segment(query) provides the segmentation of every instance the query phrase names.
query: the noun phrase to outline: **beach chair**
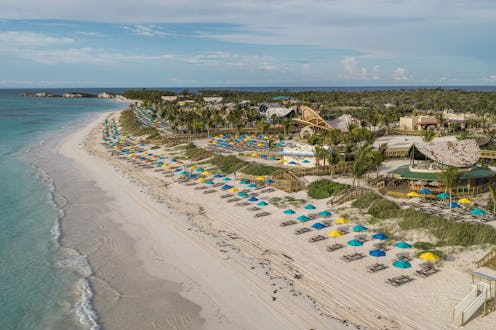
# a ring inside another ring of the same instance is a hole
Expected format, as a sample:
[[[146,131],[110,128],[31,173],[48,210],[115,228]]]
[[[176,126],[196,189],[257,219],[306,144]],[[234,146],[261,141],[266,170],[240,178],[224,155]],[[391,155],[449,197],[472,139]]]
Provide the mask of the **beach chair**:
[[[311,229],[307,227],[303,227],[305,228],[300,228],[295,230],[294,233],[296,235],[300,235],[304,233],[312,231],[311,230]]]
[[[188,182],[184,184],[187,186],[193,186],[199,184],[196,182]]]
[[[398,277],[388,278],[385,282],[395,287],[397,287],[412,281],[415,280],[411,277],[406,275],[396,276]]]
[[[297,221],[293,220],[287,220],[289,221],[285,221],[280,224],[280,226],[284,227],[286,226],[293,225],[297,223]]]
[[[241,203],[237,203],[234,205],[239,206],[246,206],[251,204],[248,202],[239,202]]]
[[[344,248],[344,245],[340,243],[337,243],[330,245],[326,247],[326,251],[329,252],[333,252],[342,248]]]
[[[413,259],[410,257],[405,255],[402,255],[398,256],[395,260],[394,258],[393,262],[400,261],[404,261],[409,262]]]
[[[427,277],[436,273],[439,271],[433,264],[424,264],[426,265],[421,265],[421,268],[415,271],[415,274],[421,277]]]
[[[267,216],[271,214],[270,212],[259,212],[261,213],[257,213],[253,216],[256,218]]]
[[[345,262],[350,262],[355,261],[361,259],[365,257],[365,255],[361,253],[355,253],[351,254],[345,255],[342,256],[342,260],[347,261]]]
[[[193,189],[195,190],[204,190],[208,188],[205,186],[198,186]]]
[[[240,200],[242,199],[235,197],[233,198],[231,198],[227,200],[228,203],[232,203]]]
[[[203,194],[208,194],[216,192],[216,190],[214,189],[210,189],[205,191],[204,190]]]
[[[325,226],[327,227],[332,226],[333,222],[332,220],[324,220],[319,222],[321,223]]]
[[[254,206],[246,209],[249,211],[258,211],[261,209],[258,207]]]
[[[376,263],[371,265],[370,264],[367,268],[367,271],[371,273],[377,272],[378,271],[383,270],[387,268],[387,266],[381,263]]]
[[[230,194],[225,194],[220,196],[220,198],[224,199],[227,198],[232,197],[235,195],[228,193]]]
[[[323,240],[327,239],[327,237],[322,235],[317,235],[312,237],[307,240],[311,243],[312,243]]]

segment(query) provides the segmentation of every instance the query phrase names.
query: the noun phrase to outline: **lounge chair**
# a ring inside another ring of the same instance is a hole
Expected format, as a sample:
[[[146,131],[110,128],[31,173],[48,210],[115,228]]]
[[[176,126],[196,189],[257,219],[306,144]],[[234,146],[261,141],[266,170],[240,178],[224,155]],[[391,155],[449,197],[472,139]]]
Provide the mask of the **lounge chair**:
[[[229,203],[235,202],[241,200],[240,198],[234,197],[235,198],[231,198],[226,201]]]
[[[248,202],[240,202],[235,204],[237,206],[246,206],[251,204]]]
[[[188,182],[184,185],[189,186],[193,186],[199,184],[196,182]]]
[[[211,186],[213,187],[218,187],[223,185],[223,183],[216,183]]]
[[[309,237],[309,242],[311,243],[327,239],[328,237],[321,235],[317,235],[315,236],[314,236],[310,238]]]
[[[261,213],[257,213],[253,216],[256,218],[267,216],[271,214],[270,212],[259,212]]]
[[[321,223],[325,226],[328,227],[333,225],[333,221],[331,220],[324,220],[319,222]]]
[[[220,196],[220,198],[224,199],[227,198],[232,197],[235,195],[228,193],[230,194],[225,194]]]
[[[355,253],[351,254],[345,255],[342,256],[342,260],[347,261],[345,262],[350,262],[355,261],[361,259],[365,257],[365,255],[361,253]]]
[[[409,276],[405,275],[395,277],[386,279],[386,283],[387,283],[393,286],[397,287],[402,285],[411,281],[413,281],[413,278]]]
[[[198,186],[193,189],[195,190],[204,190],[208,188],[205,186]]]
[[[258,207],[254,206],[246,209],[249,211],[258,211],[261,209]]]
[[[289,221],[285,221],[280,224],[280,226],[284,227],[286,226],[293,225],[297,223],[297,221],[293,220],[287,220]]]
[[[387,268],[387,266],[381,263],[376,263],[371,265],[370,264],[367,268],[367,271],[371,273],[377,272],[378,271],[383,270]]]
[[[300,235],[304,233],[312,231],[311,230],[311,229],[307,227],[303,227],[305,228],[300,228],[295,230],[294,233],[296,235]]]
[[[413,259],[412,258],[407,256],[401,255],[403,256],[398,256],[397,258],[393,260],[393,262],[398,261],[405,261],[409,262]]]
[[[326,251],[329,252],[333,252],[339,249],[344,248],[344,245],[340,243],[337,243],[330,245],[326,247]]]
[[[208,194],[216,192],[216,190],[214,189],[211,189],[203,191],[203,194]]]
[[[415,271],[415,274],[421,277],[427,277],[438,272],[440,270],[436,268],[435,269],[434,265],[430,265],[422,267],[420,269]]]

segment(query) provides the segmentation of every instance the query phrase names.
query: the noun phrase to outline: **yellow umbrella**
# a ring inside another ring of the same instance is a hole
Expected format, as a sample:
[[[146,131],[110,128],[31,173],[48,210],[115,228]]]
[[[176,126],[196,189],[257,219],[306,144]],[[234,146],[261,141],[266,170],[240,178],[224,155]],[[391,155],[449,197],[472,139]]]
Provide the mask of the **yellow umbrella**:
[[[282,157],[278,162],[284,163],[285,161]]]
[[[254,157],[258,157],[258,154],[256,153],[252,153],[251,156]]]
[[[163,164],[160,166],[164,168],[168,167],[168,164]]]
[[[439,257],[431,252],[425,252],[421,254],[420,253],[419,258],[420,258],[427,261],[435,261],[439,260]]]
[[[201,174],[206,175],[211,175],[211,173],[209,171],[205,171]]]
[[[193,165],[189,166],[190,167],[188,168],[193,170],[197,168],[197,167],[198,166]]]
[[[349,222],[349,220],[345,218],[341,217],[337,217],[339,218],[336,218],[335,223],[340,224],[345,224]]]
[[[410,192],[406,195],[409,197],[419,197],[419,194],[417,192],[413,191]]]
[[[458,200],[458,203],[465,204],[469,204],[473,202],[470,199],[466,198],[462,198]]]
[[[197,181],[201,183],[205,182],[206,180],[206,179],[202,177],[203,178],[199,178]]]
[[[261,181],[265,181],[265,178],[263,176],[259,176],[254,180]]]
[[[239,191],[239,189],[235,188],[231,188],[230,187],[229,192],[235,193]]]
[[[341,231],[337,230],[334,230],[330,232],[329,231],[328,236],[336,238],[336,237],[340,237],[344,235],[343,234]]]

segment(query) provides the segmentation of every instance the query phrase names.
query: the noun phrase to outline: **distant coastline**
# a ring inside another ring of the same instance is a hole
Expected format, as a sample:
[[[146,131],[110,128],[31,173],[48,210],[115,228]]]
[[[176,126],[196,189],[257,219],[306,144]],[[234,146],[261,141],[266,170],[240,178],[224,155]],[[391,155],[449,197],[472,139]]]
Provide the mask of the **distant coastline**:
[[[62,94],[53,93],[44,91],[38,92],[21,92],[19,96],[26,97],[31,97],[54,98],[104,98],[108,99],[113,98],[117,98],[121,95],[114,93],[103,92],[96,94],[85,93],[79,92],[65,92]]]

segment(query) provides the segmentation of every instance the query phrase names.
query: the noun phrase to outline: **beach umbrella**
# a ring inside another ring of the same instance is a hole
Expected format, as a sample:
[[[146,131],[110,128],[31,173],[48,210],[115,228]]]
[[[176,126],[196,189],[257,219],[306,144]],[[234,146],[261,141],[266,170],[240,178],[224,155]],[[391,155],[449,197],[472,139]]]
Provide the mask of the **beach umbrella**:
[[[469,204],[473,202],[470,199],[466,198],[462,198],[458,200],[458,203],[463,204]]]
[[[402,249],[407,249],[413,247],[410,244],[404,241],[403,241],[396,243],[395,246]]]
[[[286,161],[282,158],[278,160],[278,162],[283,163]]]
[[[225,177],[221,180],[226,181],[231,181],[231,179],[229,177]]]
[[[383,233],[377,233],[373,235],[372,238],[378,240],[385,240],[389,238],[389,236]]]
[[[407,261],[403,260],[397,260],[393,262],[393,265],[394,267],[402,269],[411,268],[411,264]]]
[[[294,161],[290,161],[289,163],[288,161],[288,165],[294,165],[298,164]]]
[[[412,191],[408,193],[407,196],[408,197],[419,197],[419,194],[417,192],[413,191]]]
[[[273,156],[272,156],[268,158],[270,161],[274,161],[277,159]]]
[[[186,171],[181,171],[180,174],[183,175],[187,175],[190,174]]]
[[[259,201],[261,202],[257,203],[257,206],[267,206],[268,204],[268,203],[264,201]]]
[[[311,210],[317,209],[316,208],[315,206],[311,204],[308,204],[304,206],[304,209]]]
[[[304,163],[309,163],[310,161],[306,159],[305,159],[301,162]]]
[[[207,175],[207,176],[212,174],[208,171],[205,171],[201,174],[206,175]]]
[[[265,181],[265,178],[263,176],[259,176],[254,180],[261,181]]]
[[[460,204],[459,204],[456,202],[452,202],[451,204],[449,203],[446,204],[447,207],[455,208],[459,208],[461,207]]]
[[[248,197],[248,194],[245,192],[239,192],[237,195],[240,197]]]
[[[271,184],[275,182],[274,181],[270,179],[269,179],[265,180],[266,185],[267,184]]]
[[[206,179],[202,177],[203,178],[199,178],[197,181],[200,183],[204,183],[206,180]]]
[[[450,195],[444,192],[440,193],[436,196],[439,198],[445,199],[449,199],[450,197]]]
[[[469,212],[473,215],[484,215],[485,213],[486,212],[478,208],[477,208],[472,210]]]
[[[431,252],[425,252],[421,254],[420,253],[419,258],[428,261],[435,261],[439,260],[439,257]]]
[[[225,190],[230,189],[233,187],[231,186],[226,184],[222,186],[221,189]]]
[[[250,202],[254,202],[258,201],[258,198],[257,198],[253,196],[249,198],[248,201]]]
[[[244,179],[243,179],[240,181],[240,184],[246,185],[250,183],[246,180]]]
[[[319,216],[324,217],[328,217],[332,215],[332,213],[326,210],[319,212]]]
[[[258,157],[258,154],[257,153],[253,153],[252,152],[251,157]]]
[[[386,254],[383,250],[379,249],[377,249],[369,251],[369,255],[373,257],[376,257],[378,261],[379,256],[380,257],[382,257],[386,256]]]
[[[250,184],[246,187],[251,188],[256,188],[256,184],[252,184],[254,183]]]
[[[204,169],[200,167],[198,167],[198,169],[197,167],[195,171],[198,172],[204,172]]]
[[[335,238],[333,239],[336,239],[338,237],[340,237],[344,235],[341,231],[338,230],[334,230],[330,232],[329,231],[328,236]]]
[[[429,189],[425,188],[421,190],[418,192],[421,194],[432,194],[432,191]]]
[[[360,224],[359,224],[355,226],[351,229],[355,232],[362,232],[367,230],[368,229],[364,226]]]
[[[197,166],[196,165],[192,165],[188,167],[189,169],[193,170],[197,168]]]
[[[198,176],[195,174],[189,174],[189,176],[188,177],[192,179],[196,178]]]
[[[206,185],[212,185],[215,183],[211,180],[208,180],[204,182]]]
[[[179,172],[182,170],[180,168],[176,168],[175,170],[174,168],[174,172]],[[186,173],[187,175],[187,172]]]
[[[289,215],[297,213],[293,210],[291,209],[287,209],[283,211],[284,214],[288,214]]]
[[[234,188],[231,188],[227,191],[234,193],[238,192],[239,190],[239,189],[232,187]]]
[[[304,222],[311,220],[310,218],[304,215],[299,216],[297,217],[297,221]]]
[[[354,239],[349,241],[346,243],[350,246],[352,246],[356,249],[357,246],[363,246],[363,242],[360,241],[356,239]]]
[[[312,224],[311,227],[317,230],[319,230],[325,228],[326,226],[319,222]]]
[[[220,174],[216,174],[215,173],[214,178],[221,178],[224,177]]]
[[[335,219],[335,223],[340,224],[345,224],[349,222],[349,220],[345,218],[341,217],[339,217]]]

